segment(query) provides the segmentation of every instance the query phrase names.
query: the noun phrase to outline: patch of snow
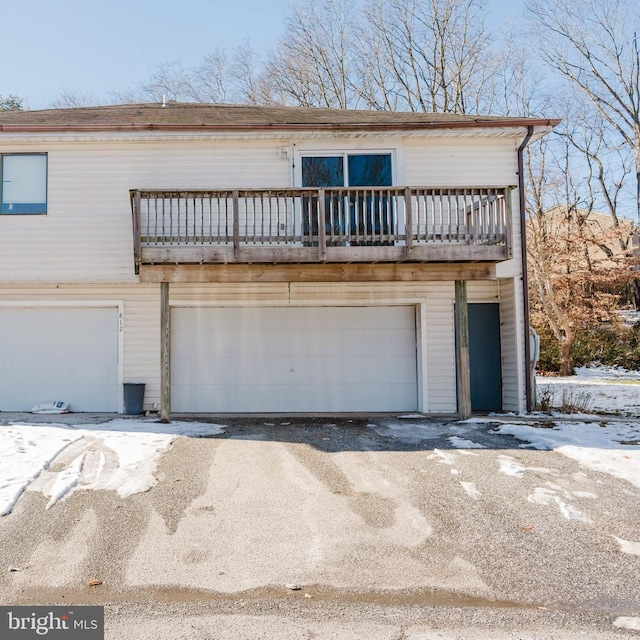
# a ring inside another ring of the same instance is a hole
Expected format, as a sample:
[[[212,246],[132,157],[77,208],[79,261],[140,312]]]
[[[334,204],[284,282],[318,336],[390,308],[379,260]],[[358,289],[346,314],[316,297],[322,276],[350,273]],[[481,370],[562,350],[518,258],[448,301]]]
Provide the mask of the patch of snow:
[[[618,367],[595,365],[576,368],[576,375],[567,377],[537,376],[536,381],[538,389],[538,395],[549,394],[552,406],[560,406],[565,398],[573,401],[578,400],[578,404],[583,404],[587,401],[589,410],[601,413],[618,413],[623,415],[640,416],[640,371],[634,370],[628,370]]]
[[[587,366],[575,368],[575,374],[578,379],[593,379],[606,381],[613,380],[640,380],[640,371],[636,370],[628,370],[622,367],[596,364],[592,364]]]
[[[446,439],[451,443],[454,448],[461,449],[474,449],[487,448],[485,446],[467,439],[462,438],[457,436],[451,436]]]
[[[0,426],[0,516],[9,514],[25,490],[45,471],[53,478],[42,489],[50,499],[46,508],[50,508],[58,501],[78,489],[109,489],[117,491],[121,497],[148,490],[155,482],[155,470],[163,453],[178,435],[198,437],[216,435],[224,432],[224,426],[209,423],[179,422],[164,424],[149,420],[116,419],[106,423],[79,425],[14,423]],[[80,448],[81,453],[59,471],[50,471],[50,467],[70,445]],[[92,469],[84,469],[90,453],[97,462]]]
[[[48,510],[57,502],[64,497],[69,494],[78,483],[86,453],[85,452],[74,461],[71,466],[58,473],[53,485],[46,495],[50,495],[50,499],[45,508]]]
[[[451,453],[446,452],[439,449],[434,449],[432,454],[428,455],[426,459],[437,459],[442,464],[451,465],[455,465],[455,456]]]
[[[481,496],[481,494],[473,482],[461,482],[460,483],[462,487],[468,495],[472,498],[478,500]]]
[[[37,425],[22,426],[0,425],[0,517],[10,513],[17,501],[30,483],[42,473],[58,455],[65,448],[83,436],[79,433],[71,431],[63,425],[52,424],[47,426]]]
[[[614,535],[611,536],[619,543],[621,552],[627,554],[640,556],[640,543],[628,541],[620,538]]]
[[[625,325],[632,326],[639,322],[640,322],[640,311],[634,310],[619,310],[616,312],[620,317]]]
[[[528,500],[533,503],[548,506],[556,505],[564,517],[570,520],[579,520],[588,524],[592,522],[590,517],[585,513],[563,501],[556,491],[550,489],[538,487],[534,491],[534,493],[528,496]]]
[[[640,631],[640,617],[619,617],[613,622],[613,626],[617,628]]]
[[[484,424],[500,422],[500,417],[496,415],[495,417],[490,417],[474,416],[470,418],[463,420],[458,421],[457,424],[461,425],[470,424]]]
[[[609,474],[640,487],[640,446],[626,443],[640,442],[640,425],[628,422],[611,422],[602,427],[600,423],[568,422],[559,422],[551,429],[543,429],[521,424],[504,424],[494,430],[500,433],[512,435],[518,439],[529,443],[535,448],[541,450],[553,450],[575,460],[584,466],[592,470]]]
[[[590,492],[575,491],[571,494],[575,497],[585,499],[596,499],[599,497],[598,496]]]
[[[506,475],[517,477],[520,477],[524,475],[526,468],[517,462],[513,458],[504,455],[500,455],[499,458],[500,467],[500,471]]]
[[[526,467],[517,462],[509,456],[504,455],[500,455],[498,459],[500,464],[500,471],[506,475],[518,477],[522,477],[526,471],[530,471],[547,474],[553,473],[550,469],[543,467]]]
[[[417,444],[424,440],[435,439],[439,438],[449,430],[444,425],[432,424],[420,424],[412,423],[392,424],[379,425],[373,424],[366,425],[382,437],[393,438],[407,444]]]

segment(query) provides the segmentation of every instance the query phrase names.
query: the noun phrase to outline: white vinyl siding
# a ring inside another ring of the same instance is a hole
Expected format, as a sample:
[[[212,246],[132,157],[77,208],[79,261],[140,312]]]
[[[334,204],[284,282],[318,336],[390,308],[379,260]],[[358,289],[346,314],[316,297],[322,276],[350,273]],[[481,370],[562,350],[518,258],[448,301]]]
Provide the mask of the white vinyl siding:
[[[131,142],[116,140],[67,140],[53,135],[45,141],[4,144],[2,153],[48,153],[48,216],[0,216],[0,282],[11,283],[41,282],[62,283],[117,283],[136,282],[133,261],[133,243],[129,189],[250,188],[285,188],[293,185],[293,159],[279,152],[292,146],[288,140],[203,140],[163,141],[132,135]],[[395,183],[413,186],[477,186],[517,184],[517,140],[513,138],[450,137],[396,138],[301,140],[295,143],[299,154],[331,148],[362,152],[390,152],[393,156]],[[519,269],[519,242],[517,218],[517,192],[514,192],[514,260],[497,266],[500,277],[516,276]]]
[[[0,282],[105,283],[138,281],[134,271],[132,220],[129,189],[287,187],[291,185],[290,162],[279,158],[277,142],[178,142],[114,143],[65,143],[52,141],[45,144],[15,146],[2,152],[49,151],[48,216],[0,216]]]
[[[509,279],[499,280],[501,304],[501,341],[503,385],[503,409],[507,411],[522,412],[526,410],[524,375],[524,354],[523,335],[524,327],[522,318],[519,311],[522,307],[521,296],[521,287],[516,285],[518,281]]]
[[[407,138],[404,143],[405,180],[407,186],[479,187],[484,186],[504,187],[518,185],[517,148],[521,141],[513,138],[490,138],[444,137],[426,140]],[[497,264],[498,278],[516,277],[521,272],[520,245],[519,196],[518,189],[512,191],[512,251],[513,259]]]
[[[175,412],[284,412],[409,411],[417,409],[415,309],[411,307],[325,307],[203,308],[175,308],[172,312],[172,403]]]
[[[517,185],[517,142],[511,138],[496,138],[444,137],[430,139],[408,138],[404,140],[405,179],[408,186],[500,186]]]

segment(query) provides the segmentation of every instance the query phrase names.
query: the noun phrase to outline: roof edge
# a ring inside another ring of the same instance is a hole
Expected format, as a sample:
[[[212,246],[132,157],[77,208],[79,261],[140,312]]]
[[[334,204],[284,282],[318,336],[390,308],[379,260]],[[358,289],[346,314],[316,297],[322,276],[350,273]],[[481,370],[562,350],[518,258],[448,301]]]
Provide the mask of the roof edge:
[[[560,123],[561,119],[545,118],[508,118],[503,120],[479,120],[452,122],[427,122],[423,123],[409,122],[383,123],[323,123],[305,124],[299,123],[215,124],[163,124],[145,123],[124,125],[120,124],[78,124],[54,125],[42,124],[38,125],[0,124],[0,132],[17,133],[101,132],[178,131],[230,131],[247,132],[252,131],[297,130],[375,131],[396,130],[409,130],[499,128],[545,127],[552,128]]]

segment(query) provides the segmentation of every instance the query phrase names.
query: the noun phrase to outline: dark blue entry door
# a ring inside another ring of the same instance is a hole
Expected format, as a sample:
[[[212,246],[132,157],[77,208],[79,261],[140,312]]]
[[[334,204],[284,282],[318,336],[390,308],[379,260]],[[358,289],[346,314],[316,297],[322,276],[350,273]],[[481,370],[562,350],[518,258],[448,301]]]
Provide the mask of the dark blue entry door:
[[[469,303],[468,308],[469,342],[471,395],[471,405],[473,411],[502,411],[502,382],[499,303]]]

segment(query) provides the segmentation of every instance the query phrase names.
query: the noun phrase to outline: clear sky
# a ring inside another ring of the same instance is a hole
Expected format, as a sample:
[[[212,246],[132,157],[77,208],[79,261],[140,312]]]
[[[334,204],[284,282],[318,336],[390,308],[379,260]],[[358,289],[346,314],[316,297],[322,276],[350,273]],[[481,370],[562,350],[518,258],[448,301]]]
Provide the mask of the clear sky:
[[[230,50],[246,41],[261,53],[274,46],[282,33],[283,19],[291,0],[0,0],[2,11],[2,56],[0,60],[0,95],[12,94],[22,97],[31,109],[46,108],[62,90],[92,94],[97,97],[104,97],[115,91],[123,91],[149,78],[158,64],[178,60],[187,68],[197,65],[205,55],[217,48]],[[524,0],[488,0],[489,23],[497,28],[505,15],[515,16]]]

